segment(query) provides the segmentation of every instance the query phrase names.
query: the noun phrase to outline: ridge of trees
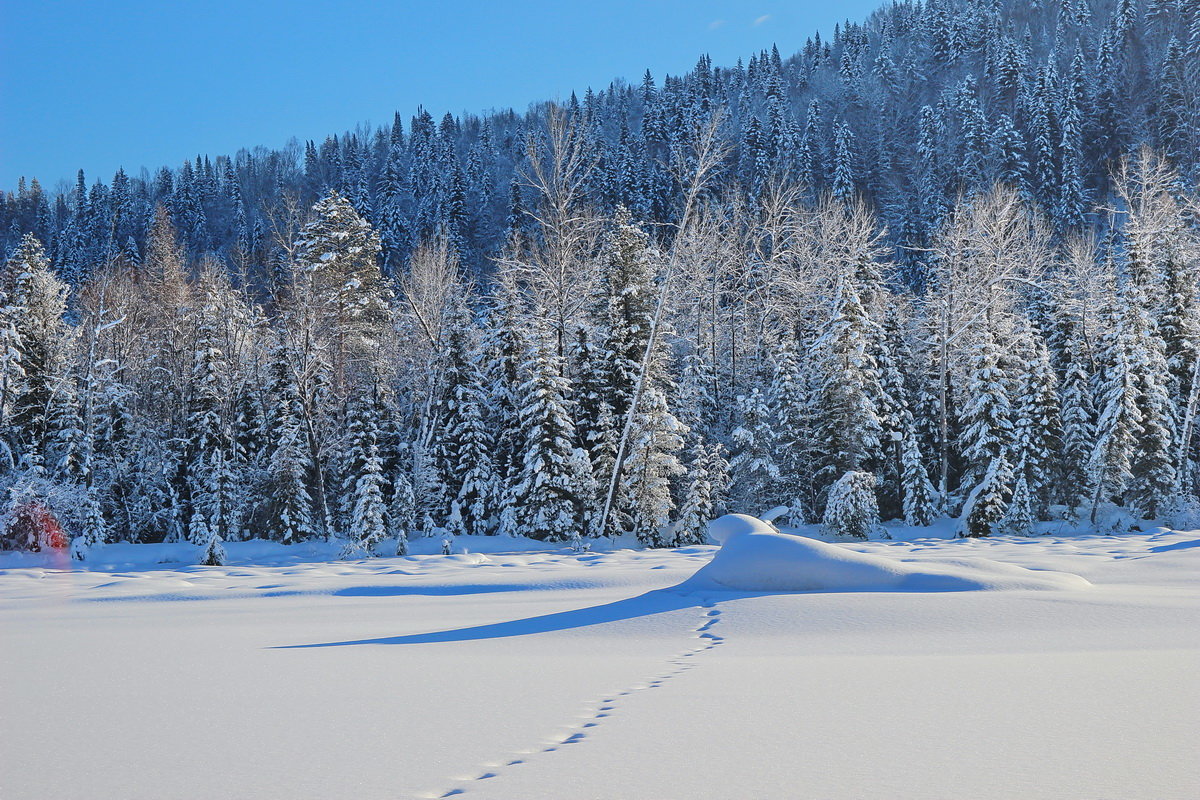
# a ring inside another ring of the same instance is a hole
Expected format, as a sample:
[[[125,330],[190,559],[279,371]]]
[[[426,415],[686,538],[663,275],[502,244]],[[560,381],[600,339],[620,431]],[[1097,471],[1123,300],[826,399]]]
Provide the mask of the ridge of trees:
[[[1195,71],[1200,15],[1181,2],[1014,3],[969,1],[895,4],[786,60],[764,52],[743,69],[716,70],[704,59],[687,77],[587,95],[583,101],[467,121],[419,114],[412,124],[308,147],[303,162],[266,151],[160,173],[153,181],[119,179],[47,200],[28,187],[4,198],[10,253],[0,274],[0,477],[9,547],[38,545],[14,539],[12,520],[51,510],[74,538],[77,557],[101,541],[195,541],[217,563],[225,540],[341,538],[348,556],[422,534],[529,535],[554,542],[627,533],[654,547],[703,542],[705,521],[721,511],[789,506],[792,519],[861,534],[877,516],[918,525],[957,516],[963,535],[1032,531],[1038,520],[1090,516],[1112,502],[1154,519],[1196,504],[1196,409],[1200,397],[1199,206],[1195,189],[1196,81],[1146,87],[1137,76]],[[894,82],[908,94],[880,96]]]

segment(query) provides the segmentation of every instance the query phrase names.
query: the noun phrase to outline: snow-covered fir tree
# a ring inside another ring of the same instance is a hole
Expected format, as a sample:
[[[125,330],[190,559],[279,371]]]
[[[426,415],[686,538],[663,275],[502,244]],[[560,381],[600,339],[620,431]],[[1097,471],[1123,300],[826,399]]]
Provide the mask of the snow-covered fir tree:
[[[1019,464],[1016,472],[1018,474],[1009,506],[1000,526],[1004,532],[1017,535],[1029,535],[1033,533],[1033,526],[1035,522],[1032,493],[1029,488],[1027,464]]]
[[[651,546],[664,546],[671,543],[666,531],[675,508],[672,490],[674,481],[686,472],[678,457],[688,430],[670,412],[665,394],[655,385],[643,392],[633,416],[628,453],[620,468],[618,519],[627,532],[633,532],[642,543]]]
[[[694,437],[689,453],[690,457],[687,469],[687,483],[677,521],[673,528],[674,537],[672,543],[675,547],[706,543],[708,538],[707,533],[708,523],[717,516],[720,487],[726,467],[719,444],[707,446],[698,437]]]
[[[369,402],[358,401],[352,404],[349,413],[345,461],[342,470],[343,477],[342,500],[343,538],[347,541],[344,550],[348,556],[369,556],[375,554],[375,549],[388,534],[386,521],[387,513],[384,500],[383,462],[379,452],[378,412]]]
[[[875,478],[871,473],[852,471],[845,474],[831,485],[822,521],[824,528],[833,535],[865,539],[879,527],[878,508],[875,495]]]
[[[739,424],[731,433],[731,455],[729,461],[731,477],[731,502],[738,508],[753,514],[768,510],[779,498],[780,469],[776,460],[779,449],[776,441],[777,431],[775,421],[765,395],[758,387],[754,387],[749,395],[738,398]],[[782,487],[785,494],[791,494],[787,487]]]
[[[201,564],[207,566],[223,566],[227,558],[220,535],[214,530],[209,533],[208,541],[200,560]]]
[[[1009,395],[1008,382],[993,335],[985,331],[972,356],[968,400],[962,412],[964,432],[963,455],[970,483],[964,484],[968,491],[963,507],[964,534],[971,537],[987,536],[1006,511],[1011,492],[1012,465],[1009,459],[1012,445],[1011,401]]]
[[[931,523],[939,509],[936,491],[931,482],[919,448],[919,444],[915,435],[909,434],[902,442],[902,465],[901,488],[903,503],[903,517],[906,524],[914,526],[925,526]]]
[[[392,497],[388,509],[388,518],[391,534],[397,538],[396,556],[407,556],[408,539],[415,526],[416,501],[414,496],[412,482],[404,470],[398,470],[392,488]]]
[[[874,353],[879,333],[861,303],[856,281],[846,276],[836,288],[835,310],[826,327],[814,343],[811,350],[817,385],[813,402],[814,433],[825,456],[819,472],[827,476],[826,482],[871,466],[882,454],[881,388],[877,363]]]
[[[96,546],[104,544],[108,537],[108,525],[103,513],[97,494],[94,490],[88,492],[79,524],[79,531],[71,542],[71,557],[84,562]]]
[[[488,424],[491,415],[481,373],[475,353],[469,348],[466,317],[459,316],[449,335],[448,365],[445,378],[447,384],[442,416],[442,432],[439,450],[442,482],[458,506],[464,531],[473,535],[484,535],[491,532],[495,505],[500,489],[493,462],[494,435]]]
[[[272,387],[273,404],[271,428],[273,437],[270,465],[272,493],[272,506],[269,525],[274,537],[286,543],[302,541],[318,537],[319,530],[313,518],[313,504],[310,488],[311,473],[314,467],[308,457],[298,392],[289,359],[287,344],[281,343],[276,348],[271,368],[273,381]]]
[[[532,538],[550,541],[568,541],[583,523],[582,511],[589,498],[586,488],[579,485],[579,477],[573,464],[575,451],[575,431],[568,407],[569,382],[559,374],[560,365],[544,345],[537,344],[530,353],[523,371],[528,377],[521,387],[520,421],[525,443],[522,468],[513,490],[513,503],[522,513],[521,533]]]

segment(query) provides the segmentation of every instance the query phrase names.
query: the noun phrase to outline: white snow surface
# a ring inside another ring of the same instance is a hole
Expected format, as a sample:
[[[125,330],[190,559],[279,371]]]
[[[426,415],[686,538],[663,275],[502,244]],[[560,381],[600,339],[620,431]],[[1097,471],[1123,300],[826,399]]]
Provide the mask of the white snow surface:
[[[3,800],[217,798],[438,798],[691,800],[695,798],[1108,798],[1169,800],[1200,797],[1200,680],[1200,532],[1166,531],[952,540],[905,532],[901,541],[834,544],[768,534],[751,525],[718,549],[569,551],[512,540],[459,540],[457,547],[490,552],[437,556],[438,541],[415,542],[413,557],[335,562],[336,546],[232,542],[227,567],[194,567],[198,549],[189,545],[109,545],[81,565],[36,555],[0,554],[0,796]],[[776,553],[784,575],[821,573],[823,588],[734,590],[705,578]],[[945,577],[1000,591],[942,591]]]
[[[925,592],[1010,589],[1080,589],[1091,585],[1081,576],[1059,572],[1035,570],[982,558],[904,560],[857,552],[840,546],[797,535],[783,533],[761,519],[741,514],[729,514],[709,524],[709,537],[722,545],[711,561],[680,587],[686,589],[728,589],[752,592],[863,591],[902,591]]]

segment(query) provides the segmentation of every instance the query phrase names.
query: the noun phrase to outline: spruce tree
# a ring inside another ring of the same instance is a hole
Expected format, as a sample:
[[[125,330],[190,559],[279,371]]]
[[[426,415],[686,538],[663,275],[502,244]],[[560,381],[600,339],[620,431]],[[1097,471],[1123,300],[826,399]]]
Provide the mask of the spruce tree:
[[[874,463],[881,451],[882,423],[880,417],[882,394],[876,357],[879,332],[863,307],[854,281],[845,277],[838,286],[839,302],[832,317],[811,349],[816,385],[813,406],[815,436],[822,451],[821,473],[828,482],[848,472],[863,471]]]
[[[560,375],[557,360],[541,345],[536,345],[525,366],[526,381],[521,387],[520,423],[524,439],[524,458],[519,478],[514,487],[514,506],[521,523],[520,533],[531,538],[549,541],[568,541],[581,526],[581,512],[585,503],[571,462],[574,454],[575,431],[567,406],[569,382]]]
[[[774,451],[773,462],[778,466],[778,499],[789,506],[791,523],[798,524],[810,521],[815,504],[813,498],[814,449],[809,391],[806,374],[796,345],[789,338],[778,357],[770,388],[771,430],[763,432]]]
[[[396,556],[407,556],[409,533],[415,530],[415,522],[416,503],[412,482],[403,469],[397,471],[393,485],[391,501],[388,508],[388,518],[390,531],[397,539]]]
[[[1072,356],[1068,361],[1060,386],[1059,399],[1062,424],[1062,441],[1059,460],[1060,471],[1057,477],[1058,496],[1072,515],[1083,501],[1091,495],[1091,476],[1089,463],[1096,438],[1096,412],[1093,400],[1093,381],[1084,366],[1082,342],[1074,337],[1070,351]]]
[[[966,392],[967,400],[962,411],[963,431],[963,456],[967,466],[967,481],[964,485],[968,492],[963,510],[964,534],[972,537],[987,536],[1005,513],[1011,492],[1012,471],[1008,457],[1012,442],[1011,406],[1007,384],[1008,380],[1002,366],[1000,354],[992,332],[985,330],[971,357],[971,373]]]
[[[629,410],[649,338],[654,314],[655,297],[653,255],[647,235],[633,223],[628,210],[619,207],[613,229],[606,246],[601,279],[607,326],[605,346],[608,365],[607,389],[615,419],[624,420]]]
[[[238,533],[240,513],[237,505],[236,476],[233,470],[233,443],[225,408],[229,393],[229,364],[221,342],[220,327],[226,323],[218,294],[221,290],[221,279],[207,273],[201,281],[202,304],[196,317],[197,341],[193,355],[191,389],[186,426],[187,456],[186,472],[192,507],[203,514],[207,525],[224,539],[234,538]]]
[[[672,545],[678,547],[705,543],[707,539],[707,525],[715,516],[714,488],[710,472],[715,459],[720,459],[719,451],[714,447],[708,447],[696,436],[691,447],[688,468],[688,479],[677,521],[673,528],[674,536]]]
[[[344,555],[353,557],[372,556],[377,545],[387,536],[386,513],[383,491],[383,462],[379,452],[378,409],[368,402],[359,401],[352,404],[349,412],[348,441],[344,457],[342,497],[343,537],[346,541]]]
[[[729,462],[731,477],[731,500],[741,512],[754,514],[763,513],[779,500],[777,495],[781,474],[776,458],[780,450],[776,443],[777,429],[768,401],[756,385],[749,394],[738,398],[739,423],[731,435],[731,456]]]
[[[844,474],[831,486],[822,521],[824,529],[833,535],[867,539],[871,533],[879,528],[879,518],[875,492],[875,478],[871,473],[851,471]]]
[[[912,357],[901,330],[896,301],[887,296],[888,302],[879,341],[875,346],[880,391],[879,412],[881,431],[877,473],[878,493],[882,515],[887,518],[901,515],[903,506],[904,440],[913,436],[914,423],[909,400],[909,389],[905,374],[911,367]]]
[[[484,340],[482,344],[483,357],[482,377],[487,390],[487,423],[494,435],[492,460],[496,483],[496,532],[506,535],[515,535],[511,505],[514,489],[523,466],[524,442],[519,416],[522,370],[529,347],[528,336],[529,319],[525,300],[514,269],[501,267],[496,277],[496,285],[486,319]]]
[[[701,352],[702,348],[683,357],[677,394],[678,417],[694,433],[707,436],[715,433],[721,423],[718,392],[719,379],[715,368],[706,352]]]
[[[1060,148],[1062,173],[1060,194],[1056,210],[1056,217],[1063,228],[1077,228],[1083,224],[1086,207],[1086,195],[1084,187],[1083,163],[1082,114],[1081,109],[1072,101],[1068,106],[1063,119]]]
[[[442,471],[438,469],[436,455],[431,445],[419,440],[412,445],[412,481],[416,504],[415,518],[420,519],[422,533],[426,536],[433,536],[449,511],[451,499],[448,489],[443,481]]]
[[[66,298],[68,288],[52,274],[50,262],[41,243],[33,235],[26,234],[5,266],[0,286],[9,301],[4,309],[5,325],[9,330],[6,343],[16,352],[7,354],[6,380],[12,381],[11,387],[4,387],[10,398],[9,430],[15,441],[10,445],[20,458],[32,458],[40,463],[44,457],[51,430],[49,415],[58,381],[63,378]]]
[[[1033,496],[1026,477],[1028,473],[1023,464],[1018,466],[1017,477],[1009,507],[1001,524],[1002,529],[1007,533],[1017,535],[1032,535],[1035,518],[1033,507]]]
[[[678,458],[687,430],[668,409],[666,394],[655,385],[644,390],[633,420],[627,456],[622,465],[616,510],[627,531],[635,533],[641,543],[650,546],[666,546],[670,544],[666,529],[675,506],[672,493],[673,481],[686,472]]]
[[[223,566],[226,560],[226,554],[219,534],[215,529],[207,532],[207,540],[204,546],[205,548],[200,563],[205,566]],[[199,536],[204,533],[203,516],[197,512],[199,520],[193,516],[192,528],[193,536]]]
[[[903,503],[903,515],[906,524],[913,526],[928,526],[932,522],[937,510],[937,493],[929,479],[916,436],[911,433],[904,438],[902,445],[902,470],[901,483]]]
[[[108,525],[103,512],[97,492],[93,489],[87,491],[79,524],[80,532],[71,540],[71,555],[75,560],[84,561],[92,552],[96,546],[106,543],[109,534]]]
[[[1002,114],[997,123],[995,130],[992,134],[994,158],[996,166],[996,176],[999,181],[1015,188],[1024,189],[1029,169],[1028,162],[1024,152],[1024,144],[1010,117]]]
[[[1132,339],[1126,315],[1116,308],[1107,309],[1107,324],[1101,344],[1100,365],[1096,389],[1097,418],[1094,444],[1089,460],[1090,485],[1094,493],[1090,520],[1095,523],[1099,503],[1104,497],[1122,494],[1132,477],[1131,466],[1141,422],[1136,381],[1130,362]]]
[[[212,532],[203,513],[198,510],[193,512],[188,522],[188,527],[187,538],[193,544],[204,547],[208,545],[213,536]]]
[[[460,316],[453,325],[449,335],[446,397],[443,404],[441,440],[439,444],[439,460],[443,475],[442,481],[459,508],[465,532],[474,535],[485,535],[493,531],[493,517],[499,486],[493,463],[494,436],[488,425],[490,411],[477,358],[467,342],[466,318]]]
[[[1137,394],[1136,403],[1140,419],[1139,431],[1131,465],[1131,498],[1133,505],[1143,512],[1147,519],[1155,519],[1174,493],[1177,479],[1175,446],[1177,426],[1176,407],[1170,392],[1170,374],[1162,342],[1136,296],[1130,299],[1131,328],[1134,332],[1129,364]]]
[[[376,207],[385,275],[396,276],[402,268],[404,258],[411,244],[404,205],[408,194],[401,151],[393,147],[386,158],[384,170],[380,179],[379,198]]]
[[[618,420],[614,418],[607,390],[604,355],[592,343],[592,338],[585,327],[578,330],[572,357],[576,430],[579,443],[589,455],[592,474],[598,483],[596,505],[603,504],[603,493],[607,488],[606,480],[612,473],[618,442]]]
[[[1012,410],[1013,432],[1012,457],[1017,467],[1016,476],[1026,480],[1026,489],[1035,500],[1033,508],[1037,516],[1043,516],[1048,508],[1052,476],[1056,473],[1055,455],[1060,451],[1061,433],[1061,410],[1057,388],[1058,381],[1050,363],[1049,354],[1044,341],[1027,327],[1017,336],[1014,369],[1017,374],[1014,383],[1015,400]]]
[[[815,97],[809,105],[798,149],[798,177],[802,185],[808,188],[813,194],[822,183],[825,172],[824,141],[821,120],[820,103]]]
[[[832,191],[835,198],[844,202],[850,202],[855,197],[857,180],[855,140],[854,134],[850,127],[844,122],[837,122],[834,129],[835,136],[834,167],[832,181]]]
[[[281,344],[276,349],[272,365],[272,393],[275,405],[272,411],[271,429],[274,440],[271,456],[272,509],[269,527],[275,538],[285,543],[293,543],[319,537],[318,528],[313,518],[313,502],[309,486],[314,466],[309,459],[302,424],[299,394],[291,366],[286,344]]]
[[[47,415],[47,437],[45,462],[52,476],[63,484],[85,485],[90,478],[89,450],[75,379],[65,374],[58,379]]]

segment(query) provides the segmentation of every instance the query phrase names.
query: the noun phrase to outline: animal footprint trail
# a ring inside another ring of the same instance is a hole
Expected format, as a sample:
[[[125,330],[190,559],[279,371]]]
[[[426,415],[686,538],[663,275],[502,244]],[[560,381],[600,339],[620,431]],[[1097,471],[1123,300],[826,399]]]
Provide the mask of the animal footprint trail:
[[[721,620],[721,612],[712,599],[704,599],[701,604],[704,614],[701,622],[690,632],[697,644],[667,660],[668,669],[662,673],[607,695],[586,709],[577,722],[545,740],[537,748],[521,751],[504,760],[484,764],[480,773],[470,778],[460,779],[453,787],[436,792],[417,795],[424,800],[457,797],[468,793],[480,783],[500,776],[504,770],[525,764],[529,758],[542,754],[552,753],[566,747],[584,742],[595,729],[617,712],[624,699],[640,691],[659,688],[672,679],[695,667],[698,663],[696,657],[724,643],[725,638],[711,631]]]

